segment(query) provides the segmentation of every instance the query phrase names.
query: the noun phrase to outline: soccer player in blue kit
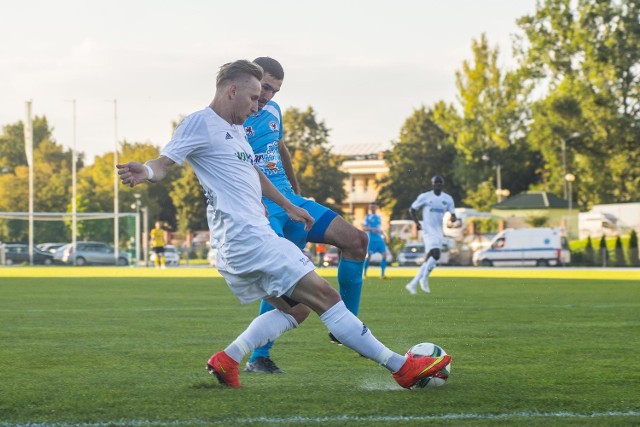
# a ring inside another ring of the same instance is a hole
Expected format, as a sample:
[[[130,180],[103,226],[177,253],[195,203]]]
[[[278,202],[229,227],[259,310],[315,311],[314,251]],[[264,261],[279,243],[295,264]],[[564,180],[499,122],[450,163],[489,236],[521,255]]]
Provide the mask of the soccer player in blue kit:
[[[364,275],[366,276],[371,255],[379,252],[382,256],[380,267],[381,267],[381,273],[380,278],[386,278],[385,273],[387,262],[387,248],[384,239],[384,234],[381,228],[382,222],[380,215],[377,214],[377,204],[372,202],[369,206],[370,213],[366,215],[363,224],[363,228],[368,234],[369,239],[368,250],[368,256],[365,262],[364,269]]]
[[[341,256],[338,267],[339,292],[348,310],[357,316],[361,295],[363,266],[367,250],[367,235],[330,209],[314,201],[302,197],[289,152],[283,141],[282,114],[279,105],[271,100],[280,89],[284,78],[284,69],[278,61],[269,57],[260,57],[252,61],[263,68],[262,90],[258,103],[259,111],[249,116],[244,125],[248,140],[254,152],[256,164],[276,188],[295,205],[307,210],[316,221],[309,232],[304,230],[304,224],[291,220],[281,207],[267,198],[263,198],[272,228],[278,235],[286,238],[302,249],[309,242],[332,244],[341,250]],[[245,367],[246,372],[275,373],[284,373],[270,358],[270,349],[274,342],[270,342],[265,345],[255,349]],[[273,310],[273,306],[262,300],[260,310],[260,314]],[[341,343],[330,333],[329,338],[336,343]]]

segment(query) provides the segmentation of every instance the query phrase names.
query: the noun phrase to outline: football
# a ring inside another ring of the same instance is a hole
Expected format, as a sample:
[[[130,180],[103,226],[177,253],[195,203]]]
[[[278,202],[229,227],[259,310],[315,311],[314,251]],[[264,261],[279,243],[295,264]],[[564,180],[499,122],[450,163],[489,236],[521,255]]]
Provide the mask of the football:
[[[441,386],[445,384],[451,372],[451,363],[450,363],[433,375],[425,377],[416,384],[413,388],[428,388]],[[422,356],[437,357],[448,354],[441,347],[435,344],[426,342],[415,345],[406,352],[418,357]]]

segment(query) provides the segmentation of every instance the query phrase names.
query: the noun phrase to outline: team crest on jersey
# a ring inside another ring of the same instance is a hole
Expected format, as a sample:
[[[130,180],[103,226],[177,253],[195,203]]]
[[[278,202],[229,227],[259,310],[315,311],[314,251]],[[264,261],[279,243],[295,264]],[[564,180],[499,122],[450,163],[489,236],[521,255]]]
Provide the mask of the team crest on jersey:
[[[305,266],[310,262],[312,262],[305,256],[302,257],[298,260]]]
[[[227,132],[225,138],[227,140],[233,139],[232,135]]]
[[[255,132],[252,126],[246,126],[245,129],[246,134],[250,137],[251,137],[255,136]]]
[[[278,131],[278,125],[275,121],[271,121],[269,124],[270,129],[275,132],[276,131]]]

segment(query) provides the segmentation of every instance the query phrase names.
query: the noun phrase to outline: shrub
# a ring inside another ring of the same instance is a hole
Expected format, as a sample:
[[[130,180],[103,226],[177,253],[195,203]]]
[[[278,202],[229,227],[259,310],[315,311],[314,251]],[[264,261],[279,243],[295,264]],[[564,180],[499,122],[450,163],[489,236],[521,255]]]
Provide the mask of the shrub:
[[[535,228],[536,227],[543,227],[547,225],[549,221],[549,216],[543,215],[539,216],[531,215],[526,218],[525,221],[528,225]]]
[[[622,267],[626,266],[626,262],[621,240],[620,236],[618,236],[615,242],[615,265],[621,267]]]
[[[632,230],[630,234],[629,245],[629,264],[635,267],[640,266],[639,252],[638,247],[638,239],[636,231]]]
[[[584,262],[586,265],[591,266],[595,265],[594,254],[595,256],[591,238],[592,237],[588,236],[585,248],[584,257]]]
[[[606,244],[606,240],[604,235],[602,235],[599,245],[599,263],[602,263],[602,266],[607,266],[608,257],[608,253]]]

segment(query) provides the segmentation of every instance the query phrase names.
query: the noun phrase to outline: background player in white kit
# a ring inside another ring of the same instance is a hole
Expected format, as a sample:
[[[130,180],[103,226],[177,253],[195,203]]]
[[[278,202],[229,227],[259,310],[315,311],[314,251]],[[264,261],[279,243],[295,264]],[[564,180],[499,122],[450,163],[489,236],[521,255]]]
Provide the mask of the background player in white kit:
[[[280,193],[254,164],[255,160],[242,125],[250,114],[257,112],[263,74],[262,68],[248,61],[242,60],[222,65],[217,77],[215,97],[209,106],[186,117],[177,128],[172,139],[163,149],[159,157],[145,163],[131,162],[117,165],[122,183],[131,187],[149,180],[153,182],[165,178],[173,165],[189,162],[205,192],[207,203],[207,217],[212,245],[218,248],[217,266],[232,292],[243,304],[263,298],[276,308],[259,316],[229,345],[209,358],[206,368],[222,385],[240,387],[238,363],[255,348],[298,326],[308,315],[310,309],[317,313],[330,332],[346,346],[387,368],[400,386],[410,388],[423,378],[432,375],[450,362],[450,356],[430,357],[417,357],[395,353],[378,341],[361,321],[346,308],[337,291],[314,271],[314,267],[295,244],[277,235],[270,226],[262,201],[263,194],[282,207],[292,219],[305,223],[308,231],[314,222],[307,211],[294,205]]]
[[[418,229],[423,231],[423,239],[425,246],[426,258],[415,277],[404,287],[412,294],[416,294],[417,284],[419,283],[422,290],[428,293],[430,292],[428,281],[428,276],[435,267],[437,262],[440,258],[440,253],[443,242],[443,218],[446,212],[451,213],[451,218],[448,224],[449,227],[459,226],[455,213],[455,208],[453,198],[448,194],[443,192],[444,182],[444,177],[436,175],[431,179],[433,190],[420,194],[412,204],[409,210],[411,217],[416,224]],[[418,219],[417,212],[422,208],[422,226]]]

